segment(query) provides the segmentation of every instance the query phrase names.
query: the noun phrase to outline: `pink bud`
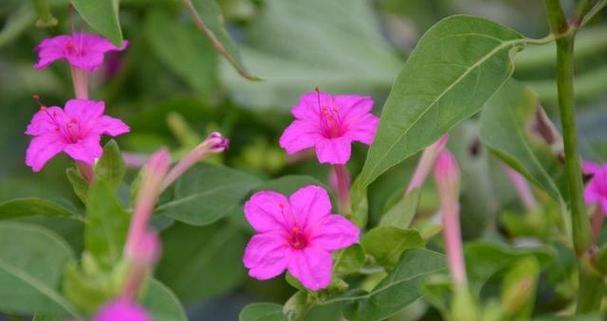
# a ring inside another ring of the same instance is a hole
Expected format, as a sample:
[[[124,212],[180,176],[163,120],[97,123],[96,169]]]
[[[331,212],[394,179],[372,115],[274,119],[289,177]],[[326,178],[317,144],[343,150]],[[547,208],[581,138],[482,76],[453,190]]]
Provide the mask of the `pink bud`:
[[[456,159],[448,150],[444,150],[439,155],[435,165],[434,175],[439,194],[443,224],[443,232],[450,271],[456,287],[467,287],[465,264],[464,262],[459,217],[459,193],[460,171]]]
[[[459,192],[460,170],[456,160],[452,154],[447,150],[443,150],[439,155],[436,161],[435,167],[434,171],[435,177],[440,194],[447,194],[451,195],[460,193]]]
[[[223,152],[227,150],[229,146],[229,139],[217,132],[213,132],[200,144],[193,149],[174,166],[167,175],[162,185],[162,189],[165,189],[173,183],[190,168],[197,163],[207,158],[211,155]]]
[[[131,301],[130,300],[121,298],[104,305],[96,314],[92,319],[92,321],[153,321],[148,312],[143,308]]]
[[[143,233],[137,241],[131,244],[125,249],[125,254],[128,259],[136,264],[147,267],[151,267],[155,265],[160,257],[161,251],[161,243],[157,233],[149,230]]]

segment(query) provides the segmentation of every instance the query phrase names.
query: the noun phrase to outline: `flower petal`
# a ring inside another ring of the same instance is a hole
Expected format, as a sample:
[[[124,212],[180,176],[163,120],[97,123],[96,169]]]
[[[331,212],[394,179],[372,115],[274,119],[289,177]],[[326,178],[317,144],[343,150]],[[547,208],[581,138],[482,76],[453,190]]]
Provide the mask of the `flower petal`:
[[[50,133],[39,136],[33,138],[28,147],[26,153],[26,164],[32,168],[34,172],[40,171],[49,160],[63,150],[65,146],[60,136],[54,133]]]
[[[311,92],[305,94],[301,96],[299,102],[293,107],[291,111],[294,116],[298,119],[303,120],[309,120],[317,123],[320,122],[320,107],[321,106],[326,107],[333,107],[334,103],[333,101],[333,97],[327,93],[321,92],[319,93],[315,92]],[[321,105],[319,107],[319,100]]]
[[[316,291],[327,287],[330,285],[332,272],[332,258],[330,253],[324,250],[311,246],[301,250],[292,252],[290,261],[288,265],[288,271],[302,283],[308,289]]]
[[[101,132],[107,134],[111,136],[117,136],[126,133],[130,132],[130,128],[122,120],[108,116],[102,116],[97,127]]]
[[[342,120],[350,118],[357,118],[365,115],[370,113],[373,107],[374,103],[371,97],[367,96],[349,95],[336,95],[334,97],[335,103],[338,107],[339,113]]]
[[[314,231],[311,242],[314,246],[330,251],[346,248],[359,241],[360,231],[358,227],[341,215],[337,215],[333,214],[326,217],[318,226]]]
[[[91,121],[95,121],[104,114],[105,104],[103,101],[98,101],[83,99],[70,99],[66,104],[64,109],[66,114],[70,117],[74,118],[78,120],[80,124],[85,124]]]
[[[347,135],[351,140],[360,142],[368,145],[372,144],[373,140],[374,140],[379,122],[379,118],[371,113],[361,116],[359,116],[355,119],[351,118],[344,120],[344,125],[347,129]]]
[[[245,204],[244,209],[246,219],[257,232],[282,231],[291,225],[292,217],[291,211],[288,199],[283,195],[279,193],[268,191],[256,192]]]
[[[287,267],[289,259],[289,250],[284,240],[279,233],[264,233],[253,236],[247,245],[243,260],[245,267],[249,269],[249,276],[263,280],[272,278],[282,273]]]
[[[45,107],[34,114],[32,119],[28,125],[25,134],[33,136],[56,132],[57,127],[67,123],[69,120],[62,109],[58,107]]]
[[[308,185],[298,190],[289,197],[289,201],[294,214],[298,223],[305,229],[313,228],[317,224],[325,217],[331,213],[331,202],[327,192],[323,187],[312,185]]]
[[[314,146],[316,141],[321,137],[320,129],[318,125],[309,121],[295,120],[285,130],[280,138],[279,143],[281,147],[285,149],[288,154],[293,154],[300,151]]]
[[[101,139],[99,135],[92,135],[80,140],[76,143],[67,145],[64,150],[71,157],[76,160],[78,160],[88,164],[93,164],[97,158],[101,157],[103,151],[100,145],[100,141]]]
[[[582,164],[582,172],[587,175],[599,173],[597,172],[601,171],[601,165],[591,161],[584,161]]]
[[[350,158],[351,154],[351,139],[345,135],[341,137],[333,138],[322,138],[317,141],[315,146],[317,158],[320,163],[339,164],[343,164],[347,163]]]
[[[42,69],[57,60],[66,58],[65,54],[65,50],[67,43],[71,40],[71,36],[64,35],[45,39],[35,48],[38,53],[38,60],[34,67],[38,69]]]

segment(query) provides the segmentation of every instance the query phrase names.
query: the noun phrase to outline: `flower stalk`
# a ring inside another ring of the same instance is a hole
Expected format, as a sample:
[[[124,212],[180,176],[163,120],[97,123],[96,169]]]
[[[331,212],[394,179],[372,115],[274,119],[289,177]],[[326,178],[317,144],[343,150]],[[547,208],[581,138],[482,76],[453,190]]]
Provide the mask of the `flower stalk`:
[[[439,194],[443,225],[443,232],[450,271],[456,289],[467,288],[467,281],[460,227],[459,210],[459,194],[460,172],[457,162],[452,154],[449,151],[445,150],[438,155],[434,170],[435,179]]]
[[[596,311],[600,309],[604,286],[604,281],[591,270],[590,265],[591,255],[590,250],[593,243],[593,239],[590,222],[587,215],[583,197],[583,190],[582,171],[578,149],[575,115],[574,72],[574,43],[576,24],[568,24],[559,0],[544,0],[551,32],[556,37],[557,77],[558,102],[563,133],[567,182],[569,193],[569,206],[572,218],[572,232],[574,249],[578,257],[579,279],[579,285],[577,311],[580,314]],[[578,13],[584,13],[586,9],[580,9]],[[586,1],[582,1],[584,7]],[[584,17],[576,17],[580,20]]]
[[[407,185],[406,194],[422,186],[433,167],[439,154],[443,151],[448,141],[448,135],[443,135],[441,138],[431,145],[424,149],[424,150],[415,170],[414,174],[410,181],[408,187]]]
[[[332,167],[335,180],[334,188],[337,194],[339,203],[339,208],[342,214],[347,214],[351,213],[350,188],[350,181],[351,181],[349,172],[344,164],[337,164]]]

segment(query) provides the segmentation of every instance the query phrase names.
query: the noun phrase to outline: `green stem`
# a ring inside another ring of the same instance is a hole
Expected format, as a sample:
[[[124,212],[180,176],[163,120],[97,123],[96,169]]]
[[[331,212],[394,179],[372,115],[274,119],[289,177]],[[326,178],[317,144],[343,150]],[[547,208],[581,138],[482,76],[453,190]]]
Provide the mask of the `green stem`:
[[[551,32],[556,35],[567,34],[563,37],[557,37],[557,80],[558,98],[565,150],[565,163],[569,196],[569,203],[572,219],[572,229],[574,248],[578,257],[579,277],[579,287],[577,312],[581,314],[599,310],[603,289],[602,282],[597,282],[596,278],[588,267],[589,250],[592,245],[592,233],[583,198],[583,185],[576,133],[574,82],[574,41],[575,33],[571,31],[560,4],[559,0],[545,0]]]

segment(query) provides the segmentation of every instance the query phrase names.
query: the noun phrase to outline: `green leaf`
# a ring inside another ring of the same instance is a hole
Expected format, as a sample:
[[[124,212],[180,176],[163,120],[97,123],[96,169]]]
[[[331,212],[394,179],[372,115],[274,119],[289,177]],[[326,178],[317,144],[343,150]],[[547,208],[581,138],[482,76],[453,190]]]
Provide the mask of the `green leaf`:
[[[334,263],[335,269],[335,273],[338,275],[345,275],[355,273],[359,271],[363,266],[365,262],[365,253],[361,245],[355,243],[355,245],[340,251],[335,254],[335,259]]]
[[[180,23],[178,19],[170,16],[166,12],[159,10],[154,10],[149,13],[145,23],[144,31],[146,38],[150,43],[158,58],[174,72],[188,83],[197,94],[208,96],[216,93],[217,81],[217,60],[216,55],[210,43],[201,39],[197,30],[192,26],[187,26]]]
[[[164,251],[164,255],[157,269],[156,277],[175,291],[179,298],[186,303],[194,302],[204,298],[221,294],[232,288],[245,278],[246,274],[242,265],[242,256],[246,241],[245,235],[234,227],[218,224],[203,227],[189,226],[185,224],[175,223],[172,227],[164,231],[162,235]]]
[[[0,203],[0,220],[20,218],[35,216],[56,217],[63,217],[78,220],[83,220],[81,216],[66,208],[52,201],[44,199],[32,197],[22,198],[7,201]]]
[[[26,314],[37,313],[76,317],[81,319],[80,315],[59,292],[60,279],[65,265],[75,257],[66,242],[53,233],[39,226],[13,223],[0,223],[0,285],[0,311],[16,314]]]
[[[32,319],[32,321],[63,321],[63,318],[60,317],[55,315],[46,315],[38,313],[35,313]]]
[[[299,189],[305,186],[310,185],[324,186],[324,184],[319,181],[315,178],[310,176],[302,175],[287,175],[262,183],[254,189],[258,191],[264,190],[268,190],[273,191],[287,195],[293,194],[295,192]]]
[[[418,43],[395,82],[383,109],[382,115],[377,134],[361,173],[356,183],[356,188],[360,193],[381,174],[432,143],[454,126],[478,112],[489,98],[508,80],[513,70],[512,55],[523,48],[524,40],[519,33],[490,21],[482,18],[468,16],[453,16],[444,19],[428,30]]]
[[[183,307],[175,295],[170,289],[160,282],[156,280],[151,280],[144,294],[142,304],[147,307],[154,321],[186,321],[188,320]]]
[[[471,288],[478,291],[487,280],[496,273],[505,269],[524,258],[533,257],[539,262],[540,267],[544,267],[553,260],[554,254],[549,247],[525,248],[516,248],[510,247],[504,244],[478,241],[465,244],[464,250],[468,276],[471,286]]]
[[[87,200],[87,195],[89,186],[88,182],[83,178],[79,171],[75,168],[67,168],[66,173],[68,179],[72,186],[72,188],[77,197],[85,204]]]
[[[130,215],[122,207],[117,197],[115,192],[106,181],[96,179],[89,189],[87,204],[87,223],[85,229],[85,249],[96,258],[99,264],[104,268],[108,269],[121,259],[130,219]]]
[[[538,134],[533,135],[531,131],[539,103],[537,96],[530,90],[515,81],[509,81],[487,104],[481,116],[481,141],[487,146],[498,156],[540,188],[547,192],[550,196],[559,201],[563,199],[562,195],[549,170],[559,168],[558,160],[550,146],[543,142]]]
[[[93,1],[89,0],[72,0],[71,2],[82,17],[89,25],[94,30],[110,40],[118,47],[122,45],[123,39],[119,21],[119,0],[97,0]]]
[[[421,296],[420,286],[428,277],[437,273],[445,273],[447,268],[445,256],[439,253],[424,249],[410,249],[403,254],[397,267],[369,293],[363,291],[351,293],[324,301],[322,305],[345,302],[344,316],[349,320],[356,321],[374,321],[385,320],[416,300]]]
[[[376,227],[365,234],[362,239],[361,243],[366,252],[375,258],[378,264],[391,268],[397,264],[401,255],[405,250],[413,248],[423,247],[425,243],[418,231],[411,229],[405,230],[395,227]]]
[[[239,316],[239,321],[287,321],[287,317],[283,314],[281,305],[270,303],[254,303],[246,306],[241,312]]]
[[[158,206],[157,212],[191,225],[207,225],[217,221],[239,206],[247,194],[260,183],[259,179],[243,172],[225,167],[207,164],[199,164],[191,169],[177,181],[174,196],[171,200]]]
[[[378,226],[389,227],[394,227],[402,229],[406,229],[409,228],[417,210],[421,194],[421,188],[417,188],[407,193],[383,215]]]
[[[121,183],[126,173],[126,166],[123,159],[118,145],[114,140],[110,140],[104,147],[103,154],[95,166],[95,180],[105,180],[112,190],[117,190]]]
[[[235,43],[225,28],[224,23],[224,18],[218,3],[214,0],[183,0],[184,4],[191,14],[195,24],[211,43],[217,52],[225,57],[228,62],[236,69],[241,76],[251,80],[258,80],[258,78],[249,72],[245,67],[241,60],[240,54]]]
[[[269,0],[264,2],[263,12],[252,23],[247,29],[248,33],[242,51],[246,63],[251,66],[255,74],[263,78],[263,82],[248,82],[240,78],[228,68],[223,69],[224,82],[237,100],[244,105],[256,108],[278,108],[286,110],[292,106],[303,92],[312,91],[316,85],[326,91],[337,92],[357,92],[372,93],[381,90],[382,93],[387,91],[402,63],[383,36],[379,22],[371,4],[364,0],[315,0],[297,1]]]
[[[290,297],[285,303],[283,307],[283,312],[286,316],[289,321],[296,321],[303,320],[307,314],[309,309],[308,302],[308,295],[306,291],[300,290]]]

